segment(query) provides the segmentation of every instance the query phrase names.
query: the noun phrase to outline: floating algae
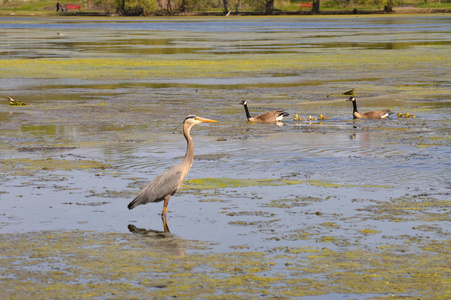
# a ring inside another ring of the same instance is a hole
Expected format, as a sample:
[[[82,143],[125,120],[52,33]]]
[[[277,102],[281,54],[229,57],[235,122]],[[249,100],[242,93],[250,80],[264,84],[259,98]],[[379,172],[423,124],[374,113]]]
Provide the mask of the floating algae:
[[[199,178],[185,181],[184,189],[201,190],[213,190],[221,188],[233,188],[255,186],[272,186],[295,185],[305,183],[313,186],[332,187],[336,188],[339,187],[355,187],[360,185],[352,184],[341,184],[318,180],[309,179],[307,180],[299,180],[277,179],[245,179],[223,178]],[[361,187],[370,188],[385,188],[392,187],[389,185],[375,185],[365,184]]]
[[[299,297],[312,295],[353,294],[372,296],[378,295],[378,299],[391,299],[395,296],[401,297],[414,295],[421,298],[447,299],[450,291],[450,280],[447,274],[450,242],[437,241],[432,244],[420,242],[421,251],[405,252],[402,246],[386,246],[378,250],[363,249],[336,251],[322,247],[277,247],[264,252],[244,250],[226,253],[214,253],[196,249],[196,242],[184,241],[170,235],[155,234],[139,235],[75,231],[69,232],[46,231],[37,233],[17,234],[2,234],[0,241],[0,270],[3,297],[33,298],[103,298],[107,297],[137,299],[145,297],[160,298],[174,297],[183,298],[232,299],[238,297],[259,298],[263,295],[282,297]],[[179,249],[186,249],[187,255],[181,255]],[[178,250],[168,253],[168,249]]]

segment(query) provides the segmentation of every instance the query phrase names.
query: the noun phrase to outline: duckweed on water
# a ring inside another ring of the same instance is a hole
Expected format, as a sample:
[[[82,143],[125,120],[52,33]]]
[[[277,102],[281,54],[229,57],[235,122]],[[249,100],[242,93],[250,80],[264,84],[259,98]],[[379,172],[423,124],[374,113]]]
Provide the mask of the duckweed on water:
[[[265,186],[288,185],[298,184],[302,181],[297,181],[282,179],[245,179],[223,178],[199,178],[197,179],[186,180],[184,187],[185,189],[202,190],[212,190],[220,188],[232,188],[254,186]]]
[[[451,245],[450,241],[436,241],[432,244],[420,243],[421,251],[409,252],[398,246],[388,246],[373,250],[357,250],[334,251],[327,248],[297,247],[277,247],[264,252],[242,250],[238,252],[216,253],[194,249],[199,247],[196,242],[183,241],[172,235],[153,234],[143,235],[73,231],[69,232],[49,232],[2,235],[0,241],[0,275],[2,282],[2,296],[6,298],[82,298],[109,297],[135,299],[152,297],[157,298],[179,298],[232,299],[238,297],[259,298],[263,295],[283,297],[298,297],[312,295],[342,294],[377,295],[379,299],[391,299],[393,295],[399,297],[412,296],[432,299],[446,299],[451,291],[451,280],[448,275],[450,255],[447,250]]]
[[[354,184],[338,184],[320,180],[299,180],[277,179],[246,179],[224,178],[199,178],[197,179],[186,180],[184,185],[184,189],[199,190],[213,190],[221,188],[234,188],[254,186],[272,186],[291,185],[295,185],[304,183],[309,184],[313,186],[330,187],[336,188],[339,187],[354,187],[359,186]],[[392,186],[386,185],[370,185],[366,184],[360,186],[367,188],[388,188]]]
[[[420,219],[424,221],[445,221],[449,220],[450,211],[446,208],[451,207],[451,200],[439,199],[432,197],[404,196],[404,197],[392,199],[389,201],[373,201],[377,204],[367,206],[366,208],[356,210],[371,212],[370,218],[378,220],[389,220],[395,222],[400,222],[411,221]]]
[[[415,47],[410,49],[406,49],[402,52],[392,51],[367,50],[351,56],[346,52],[339,52],[329,53],[326,58],[322,53],[303,53],[302,57],[297,54],[284,54],[282,59],[275,60],[272,55],[252,55],[239,59],[228,56],[200,59],[146,59],[127,57],[115,57],[113,65],[110,59],[100,58],[71,58],[57,59],[45,58],[32,60],[26,59],[13,59],[1,60],[1,69],[4,76],[43,78],[55,78],[112,79],[116,78],[125,79],[148,78],[159,78],[204,77],[206,68],[210,76],[224,77],[235,76],[247,76],[256,72],[268,72],[272,73],[284,70],[308,70],[313,69],[317,70],[323,68],[330,72],[335,69],[341,70],[346,69],[352,69],[361,70],[363,65],[368,77],[373,71],[379,73],[384,70],[391,70],[395,64],[398,71],[403,68],[409,68],[420,60],[423,65],[446,63],[449,59],[447,47],[434,47],[434,55],[429,55],[428,47]],[[44,68],[46,72],[42,72]]]

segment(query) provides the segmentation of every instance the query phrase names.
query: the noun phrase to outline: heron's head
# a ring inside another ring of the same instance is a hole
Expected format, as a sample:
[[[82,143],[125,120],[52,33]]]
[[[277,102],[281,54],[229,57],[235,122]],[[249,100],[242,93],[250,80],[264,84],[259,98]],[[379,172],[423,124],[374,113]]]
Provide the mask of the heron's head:
[[[357,99],[355,97],[351,97],[346,101],[351,101],[353,102]]]
[[[190,124],[194,125],[203,123],[204,122],[210,122],[212,123],[217,122],[216,120],[208,119],[193,115],[190,115],[186,117],[184,121],[184,124]]]
[[[243,100],[239,103],[242,105],[247,105],[247,101],[245,100]]]

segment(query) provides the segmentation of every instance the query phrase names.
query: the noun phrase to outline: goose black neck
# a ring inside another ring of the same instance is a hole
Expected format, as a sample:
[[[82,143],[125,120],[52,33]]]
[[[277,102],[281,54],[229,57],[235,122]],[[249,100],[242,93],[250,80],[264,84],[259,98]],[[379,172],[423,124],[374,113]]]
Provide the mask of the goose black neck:
[[[353,112],[358,112],[357,107],[356,100],[354,100],[353,102],[352,100],[353,106]]]
[[[252,118],[250,114],[248,109],[247,104],[243,104],[243,106],[244,106],[247,118],[248,119]]]

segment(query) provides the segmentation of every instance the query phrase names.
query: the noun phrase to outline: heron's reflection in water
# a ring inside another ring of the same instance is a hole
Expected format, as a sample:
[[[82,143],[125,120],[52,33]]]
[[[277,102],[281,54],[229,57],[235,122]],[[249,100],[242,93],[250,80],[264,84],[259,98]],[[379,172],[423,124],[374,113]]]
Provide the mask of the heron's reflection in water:
[[[185,256],[186,254],[182,246],[184,242],[177,236],[170,233],[167,223],[163,221],[164,231],[148,229],[143,228],[139,228],[134,225],[130,224],[128,226],[129,231],[135,234],[139,234],[146,238],[142,240],[151,247],[157,250],[157,251],[161,251],[175,255]]]

